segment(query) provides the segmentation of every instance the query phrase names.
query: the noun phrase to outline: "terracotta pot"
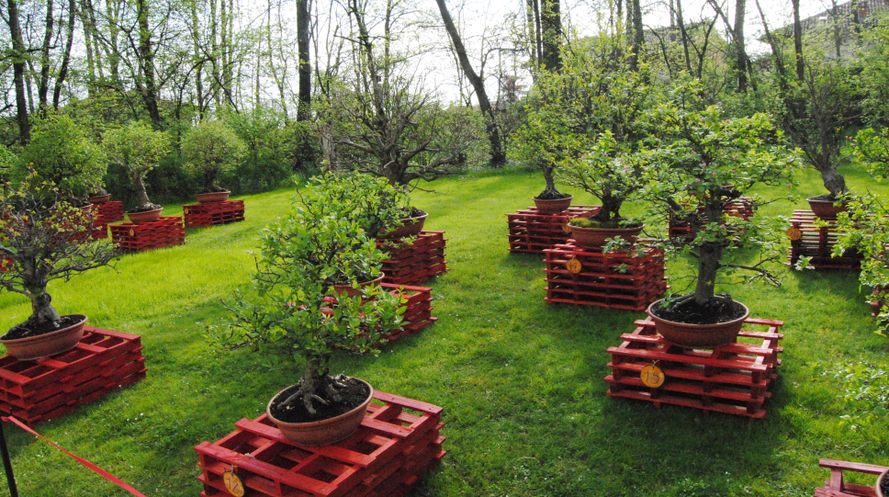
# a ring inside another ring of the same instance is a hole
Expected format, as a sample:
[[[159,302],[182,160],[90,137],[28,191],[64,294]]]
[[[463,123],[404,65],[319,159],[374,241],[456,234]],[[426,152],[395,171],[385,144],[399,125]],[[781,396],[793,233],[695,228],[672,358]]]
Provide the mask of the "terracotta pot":
[[[274,422],[285,437],[292,441],[305,446],[325,446],[345,439],[355,433],[360,426],[373,395],[373,387],[364,380],[353,378],[367,385],[369,392],[367,399],[360,405],[345,413],[331,418],[308,422],[287,422],[279,420],[272,415],[271,408],[273,402],[290,387],[285,388],[277,393],[268,404],[266,412],[269,419]]]
[[[82,338],[87,317],[82,315],[73,315],[79,318],[78,322],[70,326],[51,332],[35,336],[10,340],[0,339],[0,343],[5,344],[8,354],[19,360],[29,360],[61,353],[74,348]]]
[[[93,195],[89,196],[90,203],[98,205],[99,204],[103,204],[107,202],[111,199],[111,194],[105,194],[101,195]]]
[[[569,222],[568,226],[577,245],[584,248],[590,248],[597,249],[606,245],[608,239],[616,237],[621,237],[630,244],[634,245],[644,226],[621,228],[605,228],[583,227],[574,226]]]
[[[552,214],[559,213],[570,207],[573,197],[574,196],[569,195],[560,199],[539,199],[535,197],[533,200],[538,211],[543,214]]]
[[[334,291],[339,295],[345,294],[346,296],[351,297],[361,293],[361,288],[368,286],[380,284],[386,275],[382,272],[380,276],[372,280],[358,283],[358,288],[354,288],[349,284],[342,284],[334,285]]]
[[[402,224],[394,230],[379,237],[381,239],[388,240],[392,240],[416,236],[421,232],[424,226],[428,213],[424,212],[420,215],[402,219]]]
[[[226,191],[213,192],[201,193],[196,194],[196,200],[200,203],[213,203],[226,201],[229,197],[231,192],[226,190]]]
[[[658,317],[653,311],[664,299],[651,303],[646,312],[655,323],[657,332],[661,334],[666,340],[674,344],[687,347],[715,347],[735,342],[743,323],[749,315],[749,310],[745,305],[738,302],[744,309],[743,315],[735,320],[710,324],[697,324],[672,321]]]
[[[889,497],[889,494],[883,492],[881,486],[881,482],[885,480],[889,482],[889,470],[886,470],[878,476],[877,481],[876,479],[875,489],[877,497]]]
[[[143,223],[156,221],[160,219],[162,211],[162,208],[158,208],[151,210],[147,211],[135,212],[127,212],[127,217],[128,215],[130,221],[134,223]]]
[[[840,202],[839,205],[834,205],[834,201],[816,198],[808,198],[807,200],[813,213],[818,217],[822,219],[836,219],[837,214],[846,210],[846,206]]]

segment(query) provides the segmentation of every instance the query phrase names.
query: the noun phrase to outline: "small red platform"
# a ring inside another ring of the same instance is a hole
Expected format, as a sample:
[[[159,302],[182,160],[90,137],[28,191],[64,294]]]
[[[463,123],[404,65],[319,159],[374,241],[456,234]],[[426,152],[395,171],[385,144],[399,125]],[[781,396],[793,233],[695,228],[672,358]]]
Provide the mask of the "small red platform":
[[[788,235],[791,239],[788,264],[794,266],[802,255],[811,257],[811,265],[817,270],[860,270],[861,257],[853,250],[848,251],[840,257],[831,257],[832,251],[837,242],[838,236],[836,225],[836,220],[824,220],[817,222],[818,218],[811,210],[795,210],[791,219],[791,227],[788,231]],[[824,225],[819,226],[815,223]]]
[[[530,207],[515,213],[507,214],[509,233],[509,242],[510,252],[517,253],[539,253],[557,244],[565,244],[570,237],[570,232],[566,226],[569,220],[576,217],[589,217],[596,214],[601,208],[597,206],[573,206],[557,214],[544,214],[539,212],[536,207]]]
[[[662,250],[651,248],[640,248],[641,254],[623,251],[606,253],[578,248],[571,239],[568,244],[558,244],[544,251],[547,283],[545,302],[550,303],[562,303],[641,311],[662,295],[667,288],[664,257]],[[572,272],[569,268],[569,261],[580,262],[579,272]]]
[[[443,231],[423,231],[416,238],[413,243],[409,245],[398,242],[378,241],[378,246],[388,253],[388,259],[383,262],[382,270],[385,275],[384,282],[389,283],[412,285],[422,283],[447,271],[445,256],[445,240]]]
[[[245,217],[245,209],[243,200],[228,200],[220,202],[212,202],[187,205],[183,206],[183,210],[186,227],[203,227],[230,223],[244,221]]]
[[[405,299],[407,308],[403,317],[406,322],[403,328],[392,333],[388,337],[389,341],[394,341],[404,336],[418,332],[435,322],[437,318],[432,316],[432,303],[431,288],[426,287],[399,285],[384,283],[380,286],[389,290],[393,294],[400,295]]]
[[[830,469],[831,475],[825,486],[817,488],[814,493],[814,497],[876,497],[875,485],[871,484],[870,486],[852,483],[847,483],[844,478],[844,472],[848,471],[870,475],[879,475],[888,469],[889,467],[868,464],[822,459],[819,463],[821,467]]]
[[[144,378],[146,373],[140,336],[87,327],[84,337],[74,349],[57,355],[32,361],[20,361],[8,355],[0,358],[0,410],[7,412],[29,424],[57,418],[81,405],[97,400],[116,388],[134,383]]]
[[[743,219],[748,220],[755,214],[755,205],[752,199],[746,197],[742,197],[725,204],[724,209],[725,214]],[[687,243],[694,239],[695,235],[689,222],[677,219],[671,213],[668,228],[669,238],[674,241]]]
[[[181,216],[171,216],[169,217],[161,217],[159,221],[140,223],[126,223],[110,225],[112,240],[115,245],[126,251],[141,251],[179,245],[185,243],[185,234]]]
[[[778,376],[779,355],[784,349],[778,344],[783,335],[780,331],[783,321],[750,318],[746,320],[736,343],[720,347],[692,349],[671,344],[656,333],[654,324],[650,319],[635,321],[636,329],[631,333],[621,335],[622,342],[620,346],[606,349],[613,359],[607,364],[613,372],[604,379],[611,385],[607,395],[651,402],[658,406],[665,404],[689,407],[759,419],[766,415],[764,404],[771,396],[770,388]],[[643,367],[653,364],[658,366],[665,375],[665,382],[659,388],[651,388],[644,385],[639,375]],[[754,327],[765,328],[755,332]]]
[[[123,220],[124,216],[124,209],[123,202],[115,200],[110,200],[103,203],[96,204],[92,204],[99,217],[99,221],[104,224],[108,224]]]
[[[203,484],[202,497],[230,497],[223,482],[224,472],[233,471],[246,488],[246,495],[252,497],[400,497],[406,495],[424,473],[444,457],[441,415],[443,408],[434,405],[376,391],[359,431],[344,441],[322,447],[305,447],[291,442],[263,415],[254,420],[242,419],[235,424],[236,430],[214,443],[203,442],[194,448],[199,454],[200,480]]]

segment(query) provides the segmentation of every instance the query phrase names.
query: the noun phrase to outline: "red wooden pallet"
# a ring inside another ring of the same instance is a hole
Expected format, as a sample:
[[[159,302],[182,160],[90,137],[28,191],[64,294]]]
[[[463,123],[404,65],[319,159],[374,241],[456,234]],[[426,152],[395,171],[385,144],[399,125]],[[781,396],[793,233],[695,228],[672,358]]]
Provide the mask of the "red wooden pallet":
[[[566,227],[569,220],[576,217],[589,217],[596,214],[601,208],[597,206],[573,206],[560,213],[552,214],[544,214],[539,212],[535,206],[511,214],[507,214],[510,252],[517,253],[539,253],[555,244],[565,244],[571,236]]]
[[[447,268],[445,258],[445,240],[443,231],[422,231],[411,244],[396,242],[378,241],[378,246],[388,253],[388,259],[383,262],[382,270],[385,275],[384,282],[411,285],[422,283],[445,272]]]
[[[820,487],[815,490],[814,497],[876,497],[875,484],[870,486],[852,483],[847,483],[844,478],[844,472],[848,471],[872,475],[878,475],[887,470],[889,467],[868,464],[822,459],[819,463],[821,467],[830,469],[831,475],[824,486]]]
[[[432,316],[432,303],[431,288],[425,287],[390,284],[391,283],[384,283],[380,286],[391,291],[391,293],[400,295],[406,299],[406,311],[403,317],[406,323],[403,328],[392,333],[388,337],[389,341],[393,341],[404,336],[418,332],[435,322],[437,318]]]
[[[613,359],[607,364],[613,372],[604,379],[610,384],[608,395],[652,402],[657,406],[664,404],[676,405],[760,419],[766,415],[764,404],[771,396],[770,388],[778,376],[779,354],[784,350],[780,345],[782,321],[750,318],[745,323],[736,343],[719,347],[692,349],[671,344],[656,333],[654,323],[649,319],[636,321],[634,332],[621,335],[622,342],[620,346],[606,349]],[[658,366],[666,376],[664,384],[656,389],[645,386],[640,379],[641,368],[652,364]],[[764,328],[757,331],[753,327]]]
[[[835,220],[822,220],[823,226],[816,226],[817,217],[811,210],[795,210],[791,219],[791,228],[787,234],[797,234],[798,236],[791,236],[791,244],[789,252],[789,265],[794,266],[802,255],[811,257],[811,266],[818,270],[856,270],[860,269],[861,257],[853,250],[848,251],[840,257],[832,257],[832,251],[837,242],[838,234]]]
[[[113,243],[122,249],[128,251],[141,251],[179,245],[185,243],[185,235],[182,218],[177,216],[161,217],[158,221],[141,223],[123,223],[110,226]]]
[[[661,250],[653,248],[642,248],[643,254],[620,252],[603,253],[577,247],[572,240],[565,244],[556,244],[552,248],[544,250],[547,283],[545,302],[550,303],[563,303],[595,306],[618,309],[641,311],[662,295],[666,289],[664,254]],[[567,266],[574,259],[582,264],[580,272],[572,273]]]
[[[98,214],[100,222],[104,224],[108,224],[123,220],[124,216],[124,209],[123,202],[115,200],[110,200],[103,203],[96,204],[92,204]]]
[[[229,496],[222,479],[225,472],[234,471],[244,485],[250,497],[384,497],[405,495],[422,475],[445,455],[442,445],[446,439],[440,434],[442,408],[430,404],[376,391],[373,399],[358,431],[344,441],[321,447],[305,447],[287,440],[264,414],[254,420],[242,419],[235,424],[236,430],[214,443],[203,442],[194,448],[199,454],[200,480],[203,485],[202,497]]]
[[[145,370],[140,336],[87,327],[84,336],[74,349],[49,357],[31,361],[21,361],[7,355],[0,359],[0,410],[10,413],[30,424],[57,417],[77,407],[102,397],[115,388],[133,383],[145,377]]]
[[[245,209],[243,200],[227,200],[220,202],[211,202],[187,205],[183,206],[186,227],[203,227],[230,223],[244,221],[245,217]]]
[[[745,197],[741,197],[725,204],[724,208],[724,212],[728,215],[740,218],[748,221],[755,214],[755,205],[752,199]],[[683,242],[689,242],[694,239],[695,235],[689,222],[685,220],[678,219],[671,213],[669,219],[668,230],[669,238],[674,241]]]

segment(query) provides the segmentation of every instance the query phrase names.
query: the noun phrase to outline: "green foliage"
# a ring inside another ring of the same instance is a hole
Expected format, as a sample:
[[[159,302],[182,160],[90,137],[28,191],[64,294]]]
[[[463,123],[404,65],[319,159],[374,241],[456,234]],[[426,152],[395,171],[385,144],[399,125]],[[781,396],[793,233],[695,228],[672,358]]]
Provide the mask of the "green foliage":
[[[864,99],[862,103],[866,123],[875,126],[889,126],[889,14],[883,13],[875,13],[871,20],[876,21],[863,32],[863,41],[860,56],[861,73],[859,79],[864,95]]]
[[[889,127],[884,127],[878,131],[872,128],[866,128],[859,131],[856,136],[854,141],[856,157],[866,166],[873,175],[879,178],[889,178]]]
[[[3,145],[0,145],[0,183],[4,183],[8,181],[11,174],[13,173],[14,169],[19,162],[19,158],[10,149]]]
[[[203,192],[213,192],[226,190],[217,184],[218,176],[233,170],[240,162],[246,151],[244,143],[232,129],[228,127],[221,121],[201,121],[184,135],[181,146],[186,167],[193,173],[201,177],[203,185]]]
[[[139,208],[148,208],[151,204],[145,191],[144,182],[147,174],[157,166],[162,157],[170,152],[170,140],[166,133],[153,130],[150,125],[139,121],[133,121],[125,126],[107,131],[104,137],[105,148],[112,163],[124,169],[137,191]]]
[[[102,149],[92,141],[76,122],[64,115],[51,114],[38,122],[34,127],[30,143],[24,148],[20,156],[19,176],[24,177],[32,167],[41,179],[57,185],[61,194],[72,199],[80,199],[102,188],[103,178],[107,169],[107,159]]]
[[[866,362],[848,362],[824,373],[840,384],[843,395],[843,399],[851,408],[841,417],[845,426],[855,431],[866,433],[885,429],[885,421],[889,415],[889,371],[877,365]]]

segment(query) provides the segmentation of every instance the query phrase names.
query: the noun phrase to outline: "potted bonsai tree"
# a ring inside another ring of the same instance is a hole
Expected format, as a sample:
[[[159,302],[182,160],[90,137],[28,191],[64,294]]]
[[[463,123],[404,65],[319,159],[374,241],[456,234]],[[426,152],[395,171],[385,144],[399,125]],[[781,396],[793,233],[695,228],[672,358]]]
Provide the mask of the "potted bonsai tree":
[[[218,185],[218,180],[220,175],[233,169],[240,162],[245,152],[245,145],[235,132],[228,128],[223,122],[218,121],[202,121],[187,132],[183,138],[182,145],[182,151],[186,166],[190,170],[201,177],[202,183],[202,191],[196,195],[198,202],[221,202],[228,199],[230,191]]]
[[[577,160],[567,162],[559,168],[558,174],[567,184],[581,189],[601,199],[601,209],[592,217],[576,217],[570,220],[568,225],[574,239],[579,246],[587,248],[599,248],[605,246],[609,239],[618,237],[628,244],[633,244],[644,226],[640,221],[624,219],[620,213],[623,203],[630,197],[639,192],[644,184],[642,171],[643,163],[635,158],[635,151],[629,150],[630,145],[618,143],[611,131],[605,131],[593,145],[586,155]]]
[[[360,354],[377,351],[383,337],[399,327],[404,310],[400,298],[383,291],[379,285],[363,285],[358,284],[380,273],[382,254],[359,226],[345,215],[336,215],[340,206],[314,204],[315,195],[300,198],[288,215],[262,233],[253,290],[236,298],[230,308],[233,312],[225,326],[215,328],[211,336],[230,347],[271,347],[290,354],[304,366],[298,381],[277,393],[267,405],[267,415],[290,440],[306,445],[326,445],[347,437],[358,428],[372,396],[372,388],[366,381],[330,373],[330,359],[335,350],[340,349]],[[337,291],[336,286],[350,280],[353,294]]]
[[[91,219],[89,213],[70,204],[56,185],[41,180],[36,173],[31,173],[15,188],[5,188],[0,197],[0,258],[12,262],[0,275],[0,288],[26,296],[30,299],[32,312],[26,321],[11,328],[0,340],[6,347],[8,353],[21,361],[55,354],[73,348],[80,340],[87,317],[82,315],[60,315],[52,304],[52,299],[46,285],[53,279],[68,279],[75,274],[106,265],[114,258],[115,252],[112,246],[105,241],[93,241],[87,235]]]
[[[655,146],[642,156],[648,162],[646,195],[692,221],[694,237],[690,244],[677,250],[687,250],[698,258],[695,290],[692,294],[670,297],[654,302],[647,311],[656,324],[658,332],[671,342],[685,346],[719,346],[733,341],[749,313],[748,307],[726,295],[717,295],[715,290],[720,272],[730,269],[751,269],[757,275],[777,284],[777,280],[768,270],[769,255],[780,253],[779,236],[769,232],[767,223],[753,218],[748,220],[726,215],[723,208],[728,199],[747,192],[756,184],[785,185],[791,182],[797,159],[780,142],[781,137],[766,113],[744,118],[724,118],[715,106],[705,106],[700,95],[700,85],[693,83],[679,85],[672,99],[650,114],[659,131],[652,138]],[[759,263],[743,265],[724,261],[731,252],[756,247],[763,249]],[[700,211],[701,216],[689,216]]]
[[[876,493],[878,497],[889,497],[889,469],[878,476],[877,481],[875,487]]]
[[[135,223],[157,221],[161,217],[162,207],[151,202],[146,191],[145,181],[147,174],[157,166],[160,160],[169,150],[169,138],[165,133],[153,130],[149,125],[138,121],[134,121],[122,127],[107,131],[104,137],[104,143],[110,160],[115,164],[125,169],[134,187],[136,198],[135,204],[127,213],[130,220]]]

